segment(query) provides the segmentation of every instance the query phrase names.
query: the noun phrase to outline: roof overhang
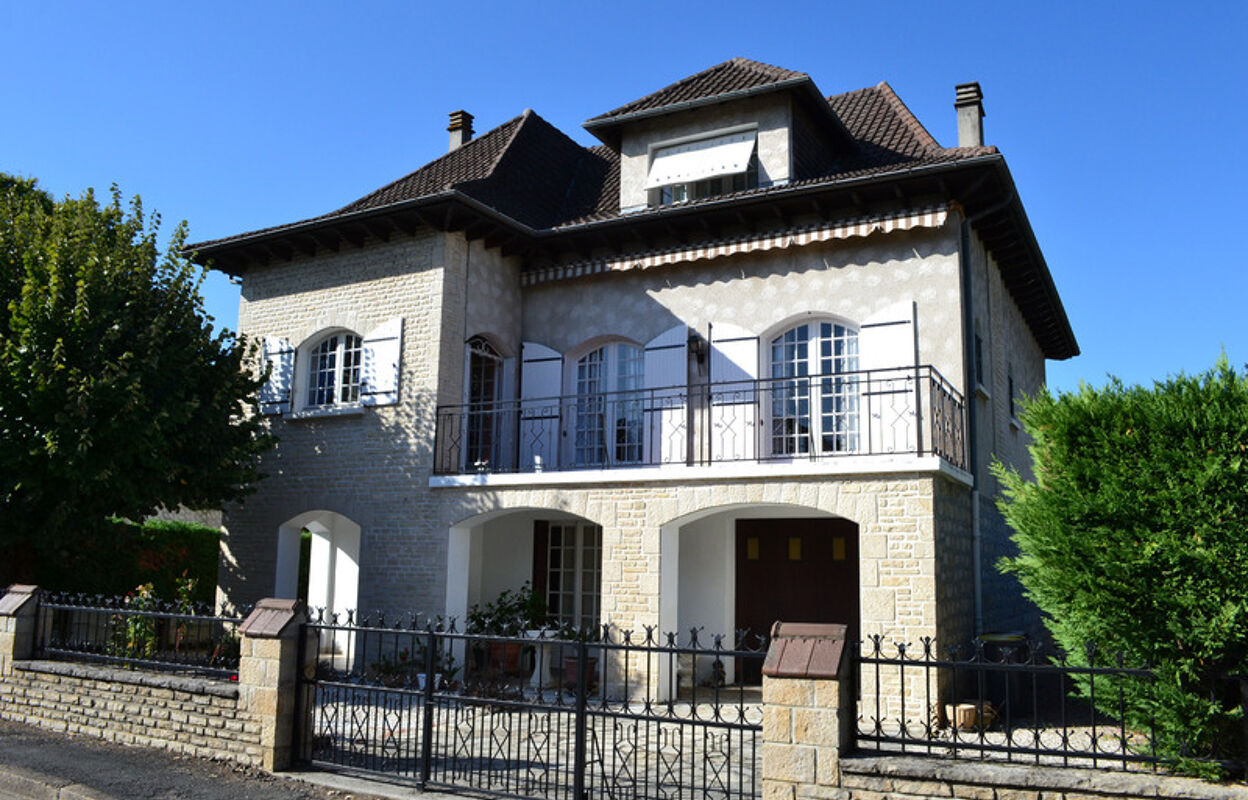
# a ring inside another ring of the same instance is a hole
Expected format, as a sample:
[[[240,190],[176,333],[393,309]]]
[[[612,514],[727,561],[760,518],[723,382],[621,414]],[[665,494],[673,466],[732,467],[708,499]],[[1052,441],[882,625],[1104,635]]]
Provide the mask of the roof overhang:
[[[1018,305],[1047,358],[1062,360],[1078,355],[1079,348],[1051,276],[1003,157],[996,153],[944,163],[918,165],[856,177],[826,179],[692,203],[659,207],[627,215],[537,232],[527,256],[551,262],[600,257],[604,254],[636,252],[640,243],[662,242],[689,245],[753,230],[762,231],[809,225],[812,219],[829,221],[848,220],[906,207],[919,207],[952,200],[957,204],[1001,269],[1005,286]]]
[[[469,241],[483,240],[486,247],[526,259],[526,269],[565,261],[636,252],[639,246],[660,242],[693,244],[722,236],[809,224],[811,219],[848,220],[902,207],[955,201],[1000,267],[1003,280],[1047,358],[1060,360],[1079,355],[1079,347],[1003,156],[995,153],[947,162],[912,166],[858,176],[813,181],[655,209],[552,229],[534,230],[455,189],[364,211],[326,217],[224,239],[191,245],[184,250],[197,262],[238,277],[252,266],[326,254],[430,230],[461,232]]]
[[[485,239],[489,247],[502,247],[530,239],[535,234],[532,229],[457,190],[456,189],[366,210],[318,218],[223,239],[188,245],[184,250],[194,262],[239,277],[250,267],[366,246],[371,243],[388,241],[397,235],[413,236],[424,230],[461,231],[471,239]]]

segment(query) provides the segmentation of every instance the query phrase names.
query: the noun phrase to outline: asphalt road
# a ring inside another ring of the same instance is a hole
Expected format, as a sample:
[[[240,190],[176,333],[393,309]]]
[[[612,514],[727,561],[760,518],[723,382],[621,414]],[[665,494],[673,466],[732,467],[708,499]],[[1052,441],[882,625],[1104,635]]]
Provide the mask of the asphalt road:
[[[0,780],[0,800],[27,800],[33,797],[56,797],[55,791],[64,786],[76,785],[86,788],[80,796],[102,796],[119,800],[306,800],[376,800],[377,795],[328,788],[272,775],[253,768],[181,756],[144,748],[131,748],[80,737],[70,737],[0,720],[0,779],[9,777],[7,784]],[[48,777],[51,794],[16,788],[13,776]]]

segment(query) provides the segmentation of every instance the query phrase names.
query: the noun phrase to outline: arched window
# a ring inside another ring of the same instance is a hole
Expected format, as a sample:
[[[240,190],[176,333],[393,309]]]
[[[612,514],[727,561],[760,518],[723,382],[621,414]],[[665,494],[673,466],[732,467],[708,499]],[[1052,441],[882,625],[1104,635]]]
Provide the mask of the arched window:
[[[642,348],[628,343],[614,342],[594,349],[577,360],[573,377],[576,406],[573,451],[574,463],[581,466],[640,463],[643,456],[643,408],[641,392],[643,386],[644,360]]]
[[[468,400],[467,455],[468,465],[486,468],[499,464],[498,451],[500,412],[497,402],[501,399],[503,359],[496,349],[482,336],[474,336],[468,342]]]
[[[310,350],[306,405],[311,408],[356,403],[360,400],[362,349],[361,337],[346,331],[329,335]]]
[[[770,436],[771,455],[823,454],[858,451],[859,447],[859,415],[858,338],[856,330],[834,321],[811,321],[792,327],[770,341],[769,366],[771,379],[769,392]]]

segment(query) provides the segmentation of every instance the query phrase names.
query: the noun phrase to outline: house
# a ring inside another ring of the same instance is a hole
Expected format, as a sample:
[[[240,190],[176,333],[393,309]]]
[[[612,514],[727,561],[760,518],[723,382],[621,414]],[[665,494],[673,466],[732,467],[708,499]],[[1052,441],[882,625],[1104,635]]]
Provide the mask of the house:
[[[988,466],[992,458],[1026,467],[1025,435],[1016,421],[1017,398],[1043,385],[1046,360],[1074,357],[1079,348],[1003,157],[983,140],[979,84],[957,86],[958,147],[941,147],[886,83],[826,97],[808,74],[734,58],[586,121],[600,145],[583,147],[530,110],[476,137],[469,113],[452,113],[448,153],[351,204],[320,217],[195,245],[196,258],[241,279],[240,332],[261,341],[271,375],[260,402],[281,442],[262,464],[268,477],[244,504],[225,509],[220,588],[230,600],[294,595],[300,578],[300,532],[310,531],[309,602],[340,613],[357,607],[463,615],[472,605],[530,580],[561,621],[713,634],[767,630],[774,619],[849,622],[856,633],[956,643],[982,631],[1028,628],[1036,614],[993,566],[1009,545]]]

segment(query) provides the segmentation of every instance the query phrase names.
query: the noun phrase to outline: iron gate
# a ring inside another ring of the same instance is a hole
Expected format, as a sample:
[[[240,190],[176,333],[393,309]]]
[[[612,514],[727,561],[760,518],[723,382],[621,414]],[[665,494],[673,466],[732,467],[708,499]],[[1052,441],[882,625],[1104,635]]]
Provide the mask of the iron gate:
[[[647,630],[641,641],[607,628],[590,637],[563,638],[553,631],[530,632],[519,637],[457,632],[452,626],[428,625],[414,617],[395,627],[384,621],[321,619],[303,626],[304,645],[317,648],[317,661],[300,676],[296,740],[299,761],[326,768],[379,774],[430,788],[464,788],[513,796],[566,800],[591,798],[752,800],[761,795],[760,756],[761,690],[733,683],[744,662],[764,658],[765,646],[727,648],[719,638],[705,647],[694,634],[683,641]]]

